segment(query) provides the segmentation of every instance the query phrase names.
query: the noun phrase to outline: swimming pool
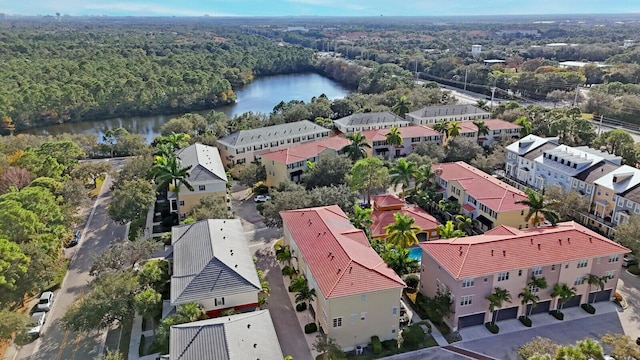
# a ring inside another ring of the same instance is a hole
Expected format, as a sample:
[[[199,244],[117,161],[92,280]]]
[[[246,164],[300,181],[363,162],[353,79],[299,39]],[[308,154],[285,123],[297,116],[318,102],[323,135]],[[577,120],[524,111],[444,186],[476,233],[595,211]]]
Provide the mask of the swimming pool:
[[[410,249],[409,258],[412,259],[418,260],[420,263],[421,259],[421,256],[422,252],[421,248],[416,246],[417,247],[411,247]]]

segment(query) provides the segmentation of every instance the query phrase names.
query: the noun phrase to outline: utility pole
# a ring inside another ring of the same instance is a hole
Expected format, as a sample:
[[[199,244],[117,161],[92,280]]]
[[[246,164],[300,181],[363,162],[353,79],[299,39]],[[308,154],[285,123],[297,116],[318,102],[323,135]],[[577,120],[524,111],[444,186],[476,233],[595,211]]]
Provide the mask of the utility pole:
[[[495,98],[496,84],[497,79],[494,79],[494,83],[492,88],[491,89],[492,94],[491,95],[490,107],[491,111],[493,111],[494,99]]]
[[[417,65],[418,60],[416,58],[415,61],[415,76],[417,81],[418,79],[418,73],[417,68],[418,70],[418,63]]]
[[[573,105],[573,106],[577,106],[578,102],[579,86],[578,84],[576,87],[574,100]]]
[[[465,92],[467,88],[467,83],[468,69],[465,69],[464,87]]]
[[[598,135],[602,132],[601,131],[603,120],[603,115],[600,115],[600,117],[598,129],[597,133]]]

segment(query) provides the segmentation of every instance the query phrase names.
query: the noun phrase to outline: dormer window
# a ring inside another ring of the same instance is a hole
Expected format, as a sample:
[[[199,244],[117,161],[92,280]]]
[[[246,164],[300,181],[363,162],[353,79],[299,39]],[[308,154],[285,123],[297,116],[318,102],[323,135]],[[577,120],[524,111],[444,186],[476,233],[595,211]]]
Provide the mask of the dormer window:
[[[564,164],[565,163],[565,159],[561,159],[561,164]]]

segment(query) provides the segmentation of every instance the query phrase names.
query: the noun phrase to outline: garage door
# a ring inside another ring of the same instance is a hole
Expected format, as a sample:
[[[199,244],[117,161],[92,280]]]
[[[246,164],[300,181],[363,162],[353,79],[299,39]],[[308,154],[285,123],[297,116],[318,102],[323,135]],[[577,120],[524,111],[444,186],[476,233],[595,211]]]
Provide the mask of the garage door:
[[[478,313],[480,314],[469,315],[461,317],[458,320],[458,328],[461,329],[467,327],[473,326],[480,325],[484,324],[485,314],[486,313]]]
[[[501,308],[498,312],[497,316],[496,321],[498,321],[517,318],[518,312],[518,306],[515,307],[502,309]]]
[[[531,304],[527,305],[527,312],[528,314],[530,310],[532,315],[535,314],[546,313],[550,311],[551,300],[547,301],[541,302],[538,302],[536,306],[531,309]]]
[[[589,298],[589,302],[597,302],[608,301],[611,299],[611,295],[612,289],[608,289],[608,290],[597,292],[590,293]],[[595,296],[595,301],[594,299]]]
[[[581,297],[581,295],[575,295],[566,301],[562,307],[563,309],[566,308],[575,307],[580,305]]]

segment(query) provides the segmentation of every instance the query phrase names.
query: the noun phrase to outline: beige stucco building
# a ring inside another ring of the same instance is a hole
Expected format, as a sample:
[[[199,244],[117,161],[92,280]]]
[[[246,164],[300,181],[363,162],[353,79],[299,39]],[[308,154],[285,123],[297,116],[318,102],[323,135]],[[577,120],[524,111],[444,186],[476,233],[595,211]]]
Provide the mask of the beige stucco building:
[[[624,255],[628,249],[574,222],[565,222],[553,227],[547,226],[523,230],[504,226],[498,227],[478,236],[439,240],[421,243],[422,252],[420,290],[425,296],[433,297],[439,292],[450,293],[454,312],[445,320],[454,330],[482,324],[492,319],[487,298],[496,287],[508,290],[512,302],[505,303],[496,315],[497,320],[513,319],[525,314],[531,305],[523,305],[517,295],[527,288],[532,275],[545,278],[549,286],[545,289],[529,288],[541,298],[531,310],[532,314],[547,312],[558,308],[558,299],[550,296],[555,284],[565,284],[576,289],[576,295],[565,302],[563,308],[578,306],[588,301],[609,301],[614,295]],[[590,274],[609,277],[605,284],[604,291],[598,291],[597,286],[589,287],[585,278]]]
[[[389,268],[371,247],[363,231],[355,228],[346,215],[336,204],[332,206],[280,212],[283,220],[284,242],[290,247],[295,260],[294,265],[302,276],[306,276],[310,288],[316,289],[317,296],[312,305],[313,321],[345,350],[353,350],[356,346],[370,343],[372,336],[376,335],[383,341],[398,338],[400,306],[400,300],[404,283],[393,270]]]

